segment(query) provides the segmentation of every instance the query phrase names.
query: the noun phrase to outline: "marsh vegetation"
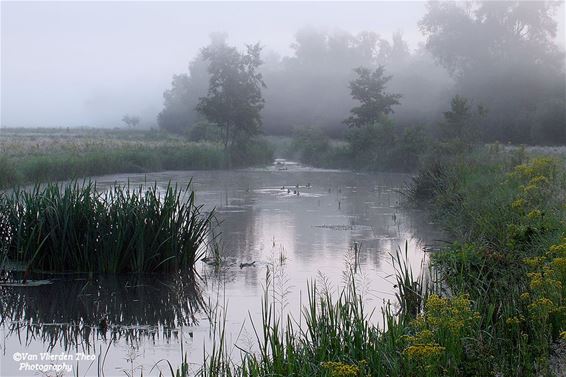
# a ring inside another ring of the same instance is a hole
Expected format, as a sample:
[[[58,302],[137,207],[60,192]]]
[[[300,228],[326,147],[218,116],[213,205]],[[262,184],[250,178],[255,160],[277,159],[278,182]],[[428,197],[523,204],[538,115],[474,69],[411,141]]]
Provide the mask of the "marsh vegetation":
[[[82,350],[98,355],[97,367],[84,373],[105,376],[108,370],[129,376],[560,376],[566,374],[566,88],[562,20],[555,15],[565,4],[550,1],[474,1],[413,3],[421,14],[411,23],[422,39],[396,32],[389,37],[355,24],[358,33],[331,29],[298,28],[283,56],[258,42],[255,28],[251,39],[237,33],[233,42],[226,33],[212,33],[208,42],[191,35],[188,70],[165,70],[171,85],[162,82],[163,103],[149,112],[129,104],[119,111],[97,109],[89,127],[17,128],[46,104],[9,107],[0,127],[0,330],[7,346],[0,345],[1,374],[18,374],[9,351],[47,348],[50,351]],[[15,57],[28,41],[27,14],[18,11],[39,5],[5,5],[17,17],[1,19],[26,43],[7,43]],[[26,61],[7,60],[10,99],[23,97],[13,82],[24,82]],[[356,21],[375,4],[336,4],[343,15],[355,9]],[[262,21],[259,4],[237,4],[254,16],[254,28]],[[293,10],[291,18],[304,16],[299,8],[316,5],[274,4],[280,11]],[[206,8],[208,5],[167,3],[160,10]],[[91,110],[104,101],[91,93],[82,106]],[[167,47],[175,38],[143,38],[144,47],[155,39]],[[156,53],[140,64],[142,70],[163,58]],[[113,113],[111,128],[96,127],[104,116]],[[145,74],[121,84],[130,87],[152,75]],[[110,95],[106,108],[124,102]],[[36,126],[54,122],[35,115]],[[133,25],[135,13],[121,13]],[[100,67],[83,70],[97,76]],[[400,5],[377,3],[383,9]]]
[[[136,187],[116,185],[102,192],[97,191],[95,183],[90,181],[76,182],[59,185],[55,184],[37,185],[29,190],[19,189],[0,194],[0,223],[2,227],[2,244],[3,258],[26,266],[26,271],[35,270],[50,272],[91,272],[103,273],[177,271],[184,269],[191,270],[195,264],[206,252],[206,243],[214,218],[214,213],[201,213],[201,207],[196,203],[195,194],[189,186],[180,187],[169,184],[161,189],[157,185],[146,187],[141,186]]]

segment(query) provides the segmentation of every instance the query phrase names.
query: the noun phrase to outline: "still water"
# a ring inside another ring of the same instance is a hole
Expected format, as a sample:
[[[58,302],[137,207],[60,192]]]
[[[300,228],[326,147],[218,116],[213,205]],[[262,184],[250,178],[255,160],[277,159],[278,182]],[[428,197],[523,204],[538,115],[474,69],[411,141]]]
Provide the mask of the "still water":
[[[277,313],[290,314],[299,322],[299,309],[306,301],[307,284],[312,281],[337,293],[344,282],[344,272],[356,261],[356,280],[368,308],[379,308],[387,300],[394,302],[393,271],[390,254],[399,249],[407,250],[410,264],[415,272],[420,270],[425,256],[423,247],[437,243],[441,235],[422,211],[401,208],[402,197],[399,192],[411,177],[403,174],[368,174],[307,168],[289,162],[282,171],[281,167],[227,171],[166,172],[143,175],[119,175],[96,177],[100,190],[116,182],[133,184],[156,183],[164,188],[169,181],[185,186],[190,180],[204,211],[214,210],[220,223],[217,229],[223,263],[219,269],[199,261],[196,275],[154,275],[104,276],[67,275],[42,277],[50,284],[24,287],[0,287],[0,376],[50,375],[97,376],[158,375],[160,369],[169,376],[169,365],[158,360],[167,359],[176,367],[186,353],[193,371],[202,364],[203,356],[213,343],[214,324],[225,323],[230,344],[248,350],[255,349],[253,323],[260,325],[261,304],[268,270],[271,277],[270,296],[274,297]],[[60,368],[46,372],[30,370],[35,368]],[[353,243],[359,244],[357,259],[353,255]],[[235,359],[239,354],[238,347],[231,348]]]

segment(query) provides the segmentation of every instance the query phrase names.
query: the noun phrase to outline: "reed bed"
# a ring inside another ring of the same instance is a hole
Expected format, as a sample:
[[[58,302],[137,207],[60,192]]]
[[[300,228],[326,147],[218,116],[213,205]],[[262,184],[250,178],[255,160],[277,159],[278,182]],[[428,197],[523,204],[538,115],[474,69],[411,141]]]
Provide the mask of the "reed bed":
[[[54,272],[70,271],[119,273],[130,272],[176,271],[182,268],[191,268],[205,254],[206,242],[214,216],[214,212],[204,213],[201,206],[196,204],[195,194],[188,185],[184,187],[168,184],[163,190],[156,185],[135,187],[116,185],[105,191],[98,191],[95,183],[88,181],[80,183],[75,181],[61,185],[57,184],[37,185],[30,190],[18,189],[0,195],[0,215],[4,230],[0,248],[11,261],[22,263],[29,269]]]

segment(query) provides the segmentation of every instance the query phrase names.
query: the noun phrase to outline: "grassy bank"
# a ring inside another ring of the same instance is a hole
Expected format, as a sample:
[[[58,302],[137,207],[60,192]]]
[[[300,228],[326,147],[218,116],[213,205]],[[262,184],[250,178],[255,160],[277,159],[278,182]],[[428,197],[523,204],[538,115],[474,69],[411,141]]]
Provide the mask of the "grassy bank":
[[[182,188],[170,185],[161,190],[158,186],[143,187],[115,186],[103,192],[98,192],[93,182],[60,185],[52,184],[38,186],[28,191],[16,189],[8,193],[0,193],[0,254],[3,269],[5,259],[24,266],[26,271],[37,270],[53,272],[151,272],[162,271],[175,272],[182,268],[191,269],[206,251],[206,243],[213,217],[212,213],[202,213],[189,186]]]
[[[2,130],[0,136],[0,188],[23,184],[81,178],[90,176],[120,173],[138,173],[167,170],[219,169],[226,166],[227,156],[222,146],[216,143],[186,141],[167,134],[155,131],[99,130],[27,130]],[[233,157],[233,167],[267,164],[272,162],[272,152],[267,142],[259,139],[244,152]]]
[[[550,375],[552,348],[564,348],[563,340],[566,328],[565,305],[566,267],[566,178],[563,159],[546,157],[529,158],[520,148],[511,153],[503,152],[497,145],[463,154],[443,155],[430,161],[427,169],[422,171],[416,179],[413,192],[414,197],[430,203],[437,221],[458,241],[432,258],[433,267],[442,276],[446,295],[465,294],[470,298],[480,314],[479,332],[469,353],[489,362],[479,363],[473,367],[477,374],[526,375]]]

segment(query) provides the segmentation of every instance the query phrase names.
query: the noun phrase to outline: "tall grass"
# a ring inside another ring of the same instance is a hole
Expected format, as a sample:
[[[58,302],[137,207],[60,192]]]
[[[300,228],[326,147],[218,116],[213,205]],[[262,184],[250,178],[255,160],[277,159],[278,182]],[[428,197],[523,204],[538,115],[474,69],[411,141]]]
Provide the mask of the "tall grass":
[[[73,179],[97,175],[124,173],[138,173],[169,170],[193,170],[226,168],[227,154],[222,145],[212,142],[190,142],[178,137],[160,133],[113,131],[91,130],[85,134],[59,131],[52,134],[42,132],[38,134],[33,133],[27,134],[23,131],[7,135],[0,142],[0,188],[32,183]],[[273,156],[271,145],[259,137],[250,141],[247,146],[233,153],[231,167],[270,164]]]
[[[352,269],[347,272],[348,279],[344,287],[335,298],[325,286],[321,290],[315,282],[308,285],[308,302],[303,308],[299,322],[291,316],[276,315],[276,302],[269,296],[270,286],[268,273],[262,304],[262,320],[258,327],[254,326],[256,337],[256,351],[239,348],[237,344],[231,348],[241,350],[240,358],[234,358],[225,341],[224,329],[220,330],[217,339],[202,368],[195,373],[199,376],[326,376],[346,377],[369,376],[414,376],[467,375],[460,372],[460,368],[470,362],[465,357],[467,348],[471,343],[470,338],[477,333],[477,313],[473,309],[473,303],[464,296],[442,298],[435,294],[418,298],[427,303],[417,309],[416,315],[411,307],[401,305],[401,310],[394,314],[394,302],[384,303],[379,321],[375,312],[366,310],[365,299],[359,292],[356,285],[356,272]],[[419,283],[413,279],[413,274],[400,249],[393,259],[397,265],[396,270],[399,293],[408,292],[404,287],[415,288]],[[422,295],[429,285],[422,285],[423,289],[412,293]]]
[[[51,271],[77,271],[110,272],[175,271],[181,268],[192,268],[205,252],[205,243],[214,214],[201,212],[202,207],[196,204],[195,195],[190,186],[180,187],[169,184],[163,191],[156,185],[145,188],[115,185],[106,191],[99,192],[94,182],[36,185],[32,190],[16,189],[11,192],[0,194],[0,215],[6,231],[0,249],[5,249],[8,259],[26,264],[28,269]]]
[[[97,149],[84,152],[62,151],[56,153],[34,154],[10,158],[4,158],[0,160],[0,187],[9,187],[17,184],[34,183],[71,179],[99,175],[121,173],[138,173],[165,170],[214,169],[223,168],[224,154],[220,147],[207,144],[191,144],[182,146],[167,146],[146,148],[142,146],[137,147],[109,148],[102,147]]]

